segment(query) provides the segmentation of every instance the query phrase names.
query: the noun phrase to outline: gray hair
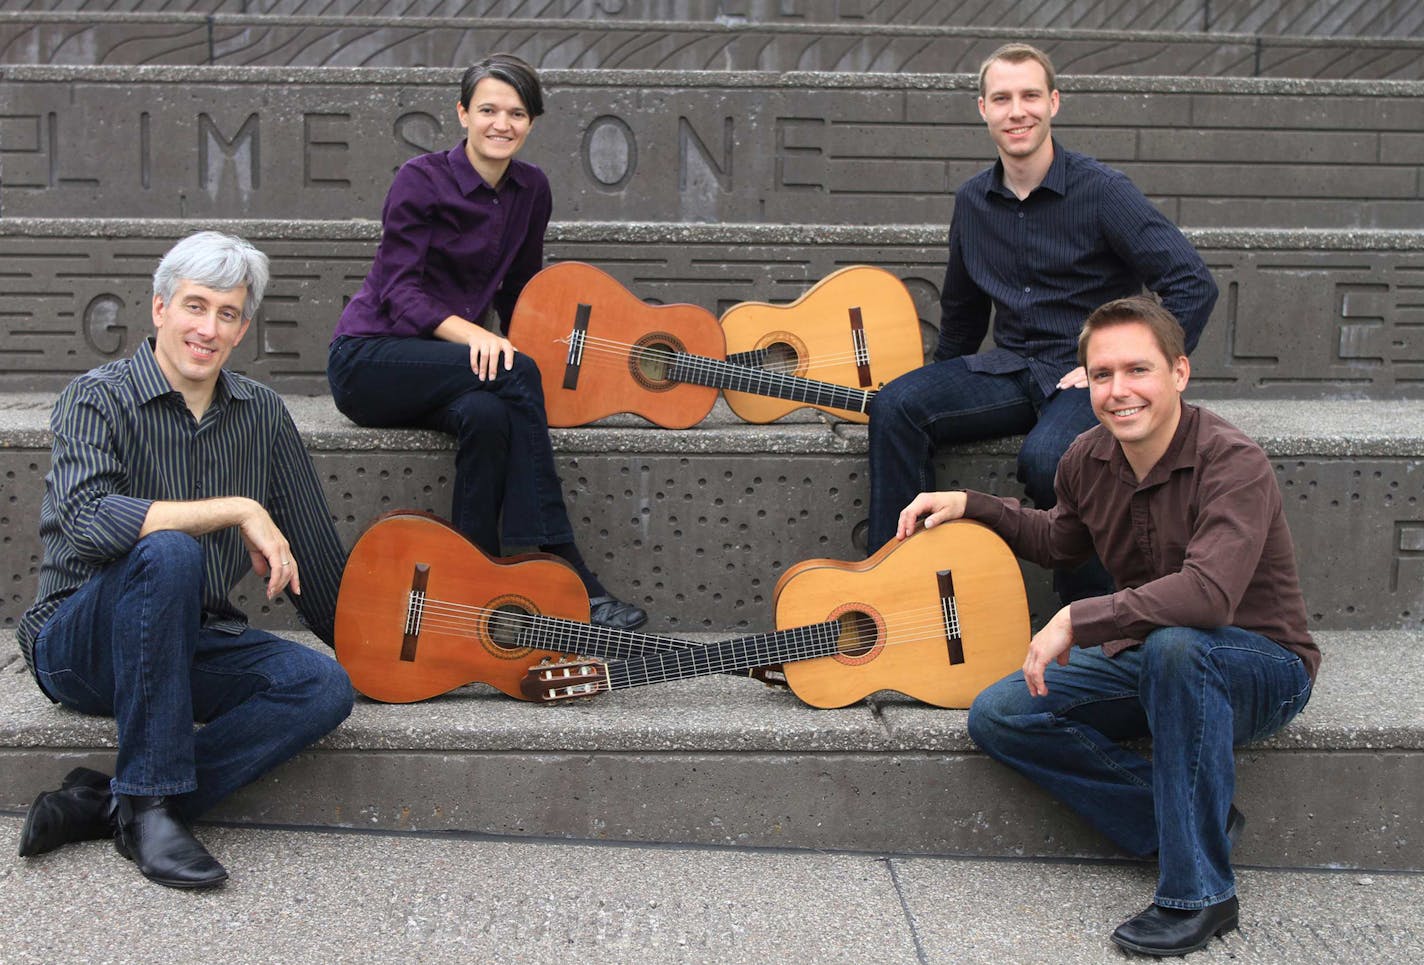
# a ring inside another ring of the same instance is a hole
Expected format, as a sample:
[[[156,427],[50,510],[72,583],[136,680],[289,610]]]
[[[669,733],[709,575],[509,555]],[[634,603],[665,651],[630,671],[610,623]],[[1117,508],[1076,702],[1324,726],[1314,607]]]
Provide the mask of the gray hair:
[[[266,255],[242,238],[213,231],[202,231],[183,238],[165,254],[153,276],[153,292],[166,304],[170,303],[180,282],[185,280],[219,291],[230,291],[245,285],[246,292],[243,317],[250,320],[257,313],[269,279],[269,262]]]

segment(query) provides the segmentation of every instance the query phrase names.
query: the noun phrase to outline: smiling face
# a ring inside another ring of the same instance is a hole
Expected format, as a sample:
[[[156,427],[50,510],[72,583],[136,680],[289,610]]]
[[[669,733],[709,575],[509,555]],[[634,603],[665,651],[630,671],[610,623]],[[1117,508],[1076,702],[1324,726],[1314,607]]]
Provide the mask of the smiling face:
[[[220,372],[235,346],[242,340],[251,322],[243,314],[247,292],[246,285],[222,292],[182,278],[175,288],[172,299],[166,304],[158,294],[153,297],[153,322],[156,330],[155,355],[158,365],[172,386],[187,398],[191,407],[200,401],[199,411],[211,396]]]
[[[1185,355],[1168,360],[1150,328],[1139,320],[1108,325],[1092,332],[1086,346],[1086,364],[1091,400],[1095,415],[1122,446],[1130,464],[1141,479],[1167,449],[1180,420],[1180,396],[1189,379],[1189,362]]]
[[[1050,89],[1044,66],[1031,58],[1017,63],[1001,60],[992,61],[983,74],[984,93],[978,100],[979,109],[1000,154],[1005,159],[1029,160],[1046,151],[1051,158],[1051,120],[1059,109],[1059,93]]]
[[[476,84],[467,109],[463,104],[456,105],[459,121],[467,133],[466,153],[472,165],[491,186],[497,184],[511,160],[521,148],[532,126],[533,119],[513,85],[493,77],[485,77]]]

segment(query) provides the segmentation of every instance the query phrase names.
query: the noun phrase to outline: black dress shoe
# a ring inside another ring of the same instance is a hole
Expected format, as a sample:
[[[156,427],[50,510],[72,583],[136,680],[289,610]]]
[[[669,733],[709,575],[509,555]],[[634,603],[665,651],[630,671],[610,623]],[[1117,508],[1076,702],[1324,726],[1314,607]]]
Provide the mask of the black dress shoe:
[[[633,630],[647,622],[648,617],[645,611],[636,605],[621,601],[610,595],[590,598],[590,619],[593,624],[619,630]]]
[[[1198,910],[1183,910],[1167,908],[1153,904],[1140,914],[1120,925],[1111,936],[1112,941],[1124,949],[1151,956],[1180,956],[1205,947],[1212,938],[1238,928],[1239,900],[1234,896],[1225,901]]]
[[[64,779],[60,789],[40,793],[31,805],[19,838],[18,855],[27,857],[48,852],[72,842],[108,838],[114,831],[109,815],[110,793],[110,776],[81,766],[72,770]]]
[[[120,854],[136,863],[141,873],[150,880],[162,885],[178,888],[204,888],[219,885],[228,878],[227,872],[192,834],[186,824],[178,815],[170,798],[117,795],[115,845]]]

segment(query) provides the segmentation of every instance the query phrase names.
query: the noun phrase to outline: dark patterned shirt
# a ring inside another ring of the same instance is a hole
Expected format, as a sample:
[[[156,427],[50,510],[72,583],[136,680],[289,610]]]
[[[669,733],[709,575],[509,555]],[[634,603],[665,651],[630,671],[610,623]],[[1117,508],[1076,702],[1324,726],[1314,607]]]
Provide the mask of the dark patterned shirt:
[[[1125,175],[1081,154],[1065,150],[1055,141],[1053,162],[1042,183],[1022,201],[1002,183],[1002,161],[967,181],[956,193],[949,238],[949,253],[941,301],[941,335],[934,358],[938,361],[964,356],[971,371],[1002,373],[1028,369],[1046,396],[1055,391],[1057,380],[1076,366],[1077,337],[1088,314],[1107,301],[1140,293],[1144,285],[1157,295],[1183,326],[1188,353],[1194,349],[1219,294],[1208,268],[1182,232],[1143,196]],[[977,355],[990,323],[992,308],[995,349]]]
[[[1072,602],[1070,611],[1075,646],[1101,645],[1108,656],[1142,641],[1151,630],[1168,625],[1209,629],[1230,625],[1258,633],[1299,654],[1313,680],[1321,657],[1306,627],[1307,616],[1281,494],[1269,459],[1257,444],[1216,414],[1183,403],[1179,424],[1166,452],[1140,482],[1115,438],[1101,424],[1081,434],[1061,458],[1056,479],[1057,505],[1048,511],[1022,507],[1016,500],[969,492],[964,515],[991,526],[1021,557],[1051,568],[1081,561],[1096,552],[1119,588],[1115,593]]]
[[[27,665],[33,670],[33,642],[65,598],[81,588],[99,569],[128,553],[137,541],[151,502],[196,500],[224,496],[245,496],[263,504],[289,543],[299,567],[302,593],[290,595],[307,627],[331,644],[336,600],[346,554],[337,535],[319,481],[294,424],[279,396],[265,385],[222,370],[212,402],[198,422],[160,370],[150,341],[144,340],[131,358],[108,363],[75,379],[60,395],[51,414],[53,452],[40,514],[40,531],[44,552],[36,601],[21,619],[17,633]],[[238,528],[230,527],[198,537],[205,553],[204,625],[213,630],[237,634],[247,625],[246,616],[228,600],[229,591],[251,568],[251,560]]]

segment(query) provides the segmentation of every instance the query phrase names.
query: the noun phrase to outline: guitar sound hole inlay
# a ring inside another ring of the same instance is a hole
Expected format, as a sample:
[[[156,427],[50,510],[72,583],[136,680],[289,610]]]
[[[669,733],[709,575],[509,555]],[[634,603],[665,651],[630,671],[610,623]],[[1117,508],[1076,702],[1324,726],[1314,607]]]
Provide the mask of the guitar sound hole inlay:
[[[671,370],[679,353],[685,352],[685,348],[675,338],[659,333],[646,336],[638,341],[629,357],[632,377],[645,389],[655,391],[665,390],[677,384],[671,380]]]

